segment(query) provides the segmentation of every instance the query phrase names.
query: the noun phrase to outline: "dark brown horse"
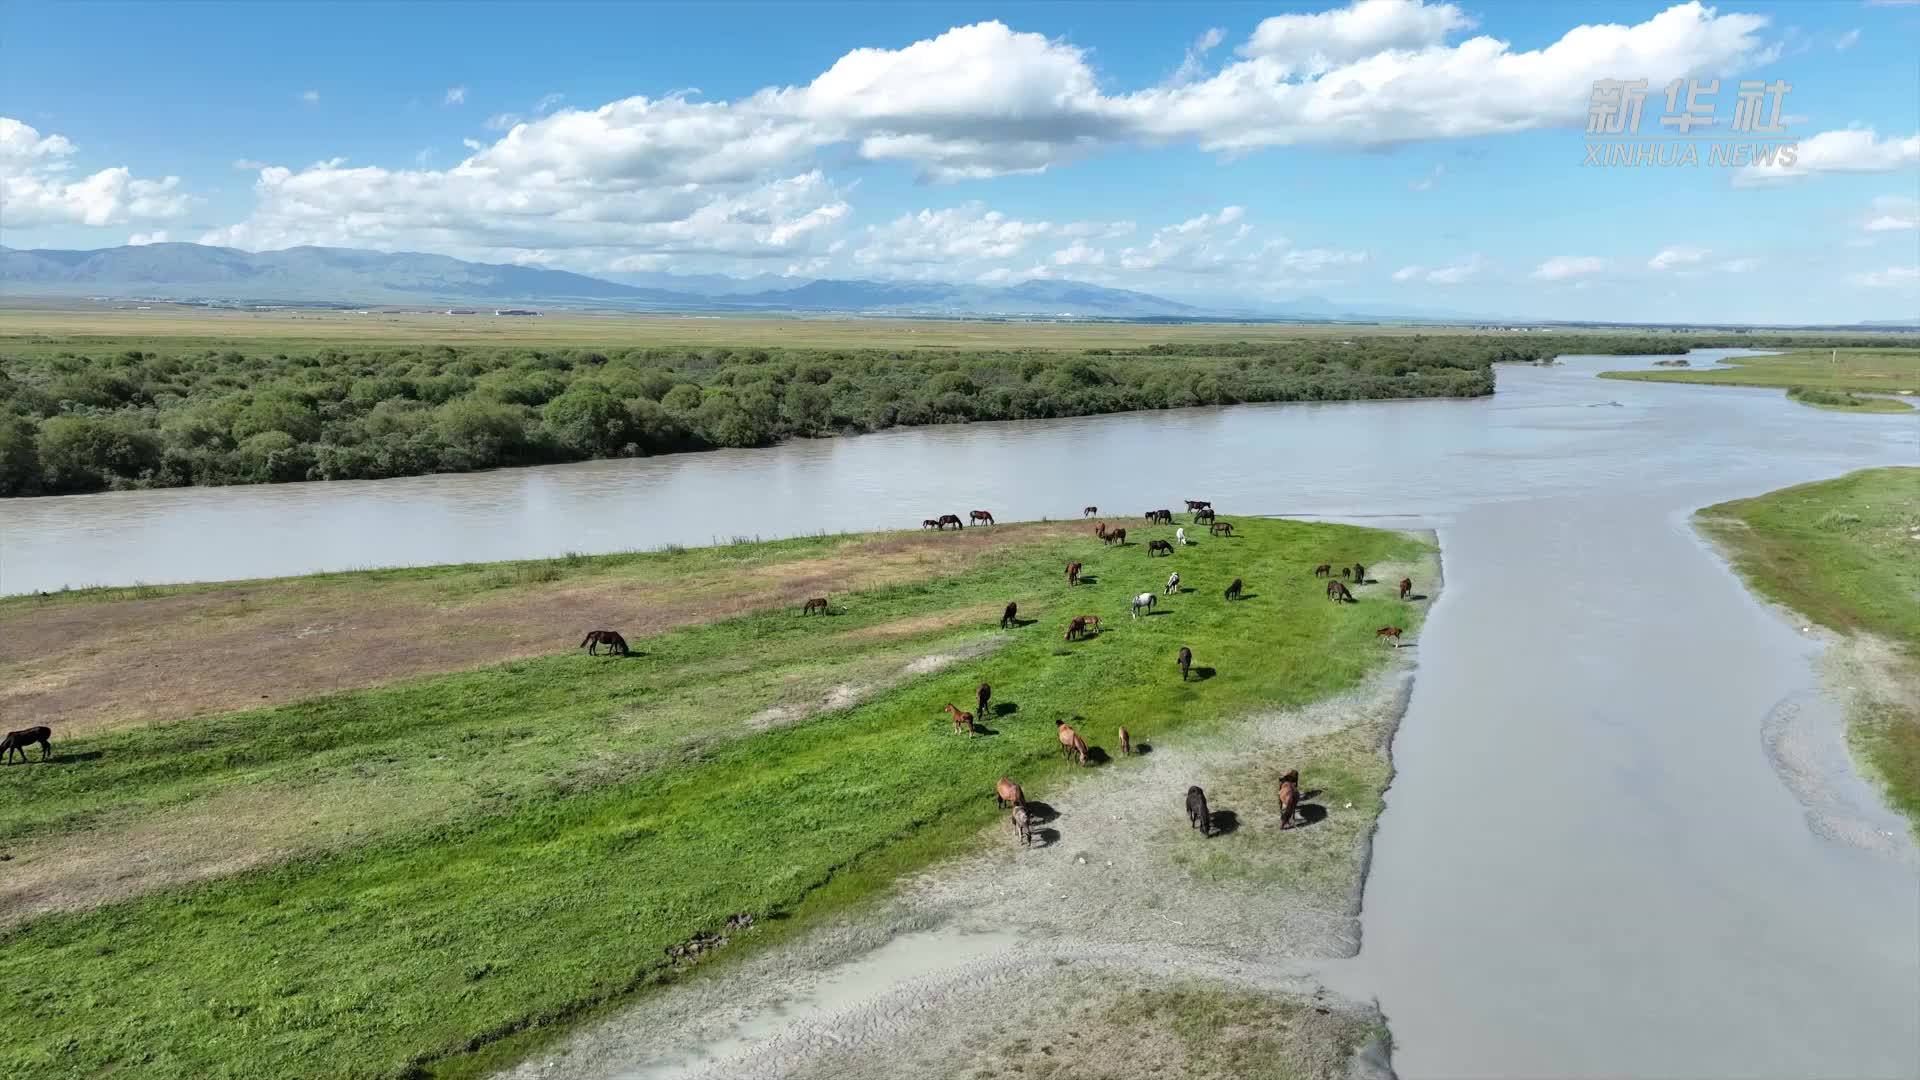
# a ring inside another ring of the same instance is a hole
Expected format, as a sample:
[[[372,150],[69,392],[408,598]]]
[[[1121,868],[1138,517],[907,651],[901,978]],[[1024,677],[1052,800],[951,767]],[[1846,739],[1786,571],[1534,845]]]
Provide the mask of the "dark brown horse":
[[[1353,579],[1356,584],[1366,584],[1366,575],[1364,566],[1360,564],[1356,563],[1353,568]]]
[[[1315,577],[1329,577],[1331,572],[1331,564],[1322,563],[1315,567],[1313,572]]]
[[[1210,535],[1216,535],[1231,536],[1234,528],[1230,522],[1216,522],[1210,525],[1209,531]]]
[[[974,734],[974,714],[962,712],[949,702],[945,708],[951,719],[953,728],[956,733],[963,731],[970,736]]]
[[[1118,738],[1120,750],[1123,756],[1131,756],[1132,752],[1129,730],[1124,726],[1118,727]]]
[[[1214,520],[1217,516],[1214,510],[1210,508],[1205,508],[1194,511],[1194,523],[1210,522]]]
[[[1342,579],[1347,579],[1351,577],[1351,567],[1343,566],[1341,568]]]
[[[923,519],[922,524],[922,529],[929,528],[938,529],[942,527],[939,519]]]
[[[990,684],[983,681],[978,687],[976,693],[977,702],[976,715],[984,719],[988,715],[987,711],[992,692]]]
[[[1017,602],[1009,602],[1004,609],[1000,625],[1002,629],[1017,625]]]
[[[1339,581],[1329,580],[1326,591],[1329,601],[1336,602],[1344,602],[1353,600],[1352,594],[1345,584]]]
[[[1243,581],[1239,578],[1235,578],[1226,589],[1224,593],[1224,600],[1231,601],[1237,600],[1241,597],[1243,589]]]
[[[0,752],[4,752],[6,764],[11,764],[14,753],[18,752],[23,762],[29,760],[26,747],[37,743],[41,747],[42,753],[40,760],[45,761],[50,758],[50,744],[51,728],[44,726],[38,726],[7,733],[0,741]]]
[[[1071,642],[1085,635],[1087,631],[1086,617],[1078,616],[1071,619],[1066,629],[1065,640]]]
[[[937,526],[942,529],[949,525],[951,525],[957,529],[964,529],[964,524],[958,516],[953,514],[943,514],[937,521]]]
[[[1189,647],[1182,646],[1178,651],[1176,663],[1182,673],[1183,682],[1187,681],[1192,662],[1192,653]]]
[[[1107,531],[1104,520],[1096,523],[1093,533],[1098,538],[1106,539]]]
[[[1126,544],[1127,529],[1122,528],[1118,528],[1105,533],[1102,538],[1107,545],[1112,545],[1117,544],[1123,546]]]
[[[1011,806],[1024,806],[1025,802],[1023,790],[1019,785],[1008,777],[1002,776],[996,781],[996,802],[999,807],[1004,808]]]
[[[1149,523],[1156,523],[1172,524],[1172,514],[1171,510],[1166,509],[1150,510],[1147,516]]]
[[[1398,649],[1401,637],[1403,632],[1402,628],[1390,626],[1380,627],[1376,632],[1377,639],[1387,641]]]
[[[1098,512],[1098,506],[1088,506],[1083,509],[1083,517],[1090,517],[1095,516]]]
[[[1067,564],[1066,569],[1066,577],[1069,585],[1077,585],[1079,576],[1082,569],[1082,564],[1077,561],[1072,561]]]
[[[598,648],[603,644],[607,647],[610,655],[629,656],[629,649],[625,640],[618,632],[604,629],[589,631],[580,645],[587,648],[590,655],[597,655]]]
[[[1057,738],[1064,754],[1076,758],[1079,765],[1086,766],[1089,748],[1084,739],[1069,725],[1062,721],[1056,720]]]
[[[971,510],[969,516],[969,520],[975,523],[984,522],[989,525],[994,524],[994,519],[991,512],[983,510]]]
[[[807,599],[803,606],[803,615],[818,611],[824,614],[828,613],[828,600],[823,597]]]
[[[1398,584],[1398,598],[1403,601],[1407,599],[1411,593],[1412,585],[1410,578],[1402,578]]]
[[[1172,544],[1164,540],[1155,539],[1149,541],[1147,547],[1147,553],[1151,556],[1160,552],[1164,552],[1170,556],[1174,553]]]
[[[1280,777],[1278,787],[1278,798],[1281,815],[1281,829],[1288,829],[1292,827],[1297,810],[1299,798],[1299,778],[1297,770],[1289,770]]]
[[[1202,831],[1203,837],[1211,835],[1211,816],[1203,789],[1198,786],[1190,786],[1186,795],[1186,811],[1192,827]]]
[[[1212,505],[1209,500],[1185,500],[1186,508],[1190,511],[1198,511],[1210,509]]]

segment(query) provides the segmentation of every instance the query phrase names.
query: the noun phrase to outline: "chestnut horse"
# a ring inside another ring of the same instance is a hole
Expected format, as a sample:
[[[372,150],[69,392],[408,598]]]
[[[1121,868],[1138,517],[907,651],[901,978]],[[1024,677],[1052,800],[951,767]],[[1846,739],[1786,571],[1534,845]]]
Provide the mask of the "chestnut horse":
[[[588,649],[589,655],[597,655],[598,646],[604,645],[608,647],[610,655],[629,656],[628,645],[620,634],[611,630],[593,630],[588,633],[580,644]]]
[[[1331,572],[1331,564],[1322,563],[1315,567],[1313,572],[1315,577],[1329,577]]]
[[[1182,673],[1183,682],[1187,681],[1192,662],[1192,653],[1190,648],[1183,646],[1178,651],[1176,662]]]
[[[1096,537],[1104,539],[1108,535],[1104,521],[1096,522],[1095,528],[1093,532]]]
[[[1216,522],[1210,525],[1209,531],[1210,535],[1218,535],[1231,536],[1233,532],[1233,525],[1229,522]]]
[[[984,522],[989,525],[995,524],[993,516],[989,511],[981,510],[971,510],[969,516],[969,520],[975,523]]]
[[[953,514],[943,514],[937,521],[937,526],[943,530],[949,524],[953,526],[957,529],[964,529],[964,524],[958,516]]]
[[[1129,730],[1124,726],[1118,727],[1118,738],[1120,750],[1123,756],[1131,756],[1132,752]]]
[[[803,606],[803,615],[818,611],[824,614],[828,612],[828,602],[825,597],[807,599]]]
[[[1147,551],[1150,556],[1158,552],[1164,552],[1170,556],[1174,553],[1173,548],[1170,542],[1163,540],[1155,539],[1149,541],[1147,547]]]
[[[992,693],[990,683],[982,682],[978,687],[976,692],[977,702],[976,715],[984,719],[988,715],[987,708]]]
[[[1404,602],[1411,593],[1412,585],[1410,578],[1402,578],[1398,584],[1398,598]]]
[[[37,743],[42,749],[41,761],[47,761],[50,756],[50,744],[51,728],[44,725],[8,732],[0,742],[0,752],[4,752],[5,762],[10,765],[14,754],[18,752],[23,762],[29,760],[26,747]]]
[[[970,736],[974,734],[974,718],[973,714],[960,711],[949,702],[945,708],[951,719],[954,731],[957,733],[963,730]]]
[[[1074,561],[1068,563],[1066,567],[1066,576],[1069,585],[1077,585],[1082,566],[1080,562]]]
[[[1071,619],[1066,629],[1065,640],[1069,642],[1073,641],[1087,633],[1087,622],[1085,616],[1076,616]]]
[[[1077,758],[1078,765],[1085,766],[1087,761],[1088,745],[1075,729],[1063,721],[1056,720],[1057,738],[1064,754]]]
[[[1004,609],[1002,618],[999,626],[1004,629],[1014,626],[1017,622],[1017,602],[1009,602]]]
[[[1118,544],[1124,546],[1126,542],[1127,531],[1123,527],[1106,532],[1101,539],[1108,545]]]
[[[1280,777],[1278,787],[1278,798],[1281,815],[1281,829],[1291,829],[1297,811],[1299,796],[1298,784],[1299,778],[1297,770],[1289,770]]]
[[[1190,786],[1186,796],[1186,810],[1192,827],[1200,830],[1204,836],[1210,836],[1211,828],[1210,812],[1203,789],[1198,786]]]
[[[1336,602],[1352,601],[1353,597],[1346,585],[1339,581],[1329,580],[1326,591],[1329,601]]]
[[[1024,806],[1025,802],[1023,790],[1018,784],[1007,777],[1003,776],[997,780],[995,793],[997,805],[1002,808],[1010,806]]]
[[[1084,614],[1078,617],[1084,622],[1086,628],[1094,632],[1098,632],[1101,624],[1101,617],[1094,614]]]
[[[1402,628],[1390,626],[1380,627],[1376,632],[1377,639],[1388,641],[1397,649],[1403,632]]]
[[[1233,601],[1237,600],[1242,596],[1243,584],[1241,578],[1235,578],[1226,589],[1224,595],[1224,599],[1228,601]]]
[[[1088,506],[1083,509],[1083,517],[1090,517],[1095,516],[1098,512],[1098,506]]]

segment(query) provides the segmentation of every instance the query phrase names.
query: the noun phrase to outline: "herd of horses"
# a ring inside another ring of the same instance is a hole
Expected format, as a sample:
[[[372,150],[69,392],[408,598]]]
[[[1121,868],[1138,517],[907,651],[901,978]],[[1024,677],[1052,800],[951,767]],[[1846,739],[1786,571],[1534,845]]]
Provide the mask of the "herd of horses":
[[[963,529],[966,525],[956,514],[944,514],[936,518],[923,519],[920,527],[943,530],[950,525],[957,529]],[[967,519],[974,524],[994,525],[995,521],[991,512],[984,510],[971,510]]]

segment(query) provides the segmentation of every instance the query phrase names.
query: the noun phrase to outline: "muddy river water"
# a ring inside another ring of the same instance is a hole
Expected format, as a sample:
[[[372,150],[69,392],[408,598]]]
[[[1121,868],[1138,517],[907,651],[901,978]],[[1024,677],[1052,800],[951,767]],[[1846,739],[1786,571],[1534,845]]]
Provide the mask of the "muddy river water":
[[[1448,584],[1419,641],[1419,676],[1394,749],[1396,769],[1365,895],[1361,955],[1318,972],[1338,990],[1379,1000],[1393,1031],[1402,1076],[1920,1076],[1920,871],[1902,826],[1845,766],[1833,704],[1817,691],[1820,644],[1753,599],[1687,523],[1697,507],[1872,465],[1920,463],[1920,421],[1908,416],[1847,416],[1806,409],[1771,391],[1596,381],[1602,368],[1647,366],[1654,358],[1571,358],[1556,367],[1507,367],[1491,400],[1243,407],[910,430],[757,450],[374,482],[112,494],[0,502],[0,592],[612,550],[909,524],[940,513],[988,507],[1003,518],[1074,516],[1087,503],[1128,512],[1205,497],[1229,512],[1316,516],[1438,529]],[[1814,783],[1789,784],[1773,749],[1785,739],[1811,754]]]

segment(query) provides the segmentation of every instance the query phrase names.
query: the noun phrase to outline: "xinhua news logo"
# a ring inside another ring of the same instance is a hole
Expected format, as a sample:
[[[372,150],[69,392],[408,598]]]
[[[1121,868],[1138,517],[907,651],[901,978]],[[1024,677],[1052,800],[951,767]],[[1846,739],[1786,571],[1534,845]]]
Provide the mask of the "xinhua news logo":
[[[1664,109],[1657,126],[1644,135],[1641,130],[1649,84],[1646,79],[1626,80],[1606,79],[1594,81],[1588,111],[1585,166],[1605,167],[1616,166],[1641,167],[1793,165],[1797,156],[1797,141],[1788,135],[1782,112],[1791,84],[1784,81],[1740,81],[1730,114],[1718,111],[1721,79],[1675,79],[1657,93],[1664,97]]]

